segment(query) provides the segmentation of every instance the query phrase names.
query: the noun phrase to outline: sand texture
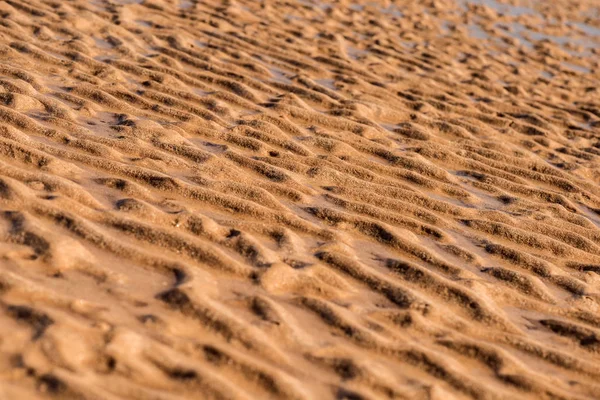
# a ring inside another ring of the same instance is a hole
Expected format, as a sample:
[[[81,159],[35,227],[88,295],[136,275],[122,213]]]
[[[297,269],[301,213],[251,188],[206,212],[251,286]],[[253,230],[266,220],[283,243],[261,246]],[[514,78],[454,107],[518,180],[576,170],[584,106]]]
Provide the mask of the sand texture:
[[[0,399],[146,399],[599,399],[600,395],[600,12],[598,0],[497,1],[437,0],[416,1],[216,0],[0,0]]]

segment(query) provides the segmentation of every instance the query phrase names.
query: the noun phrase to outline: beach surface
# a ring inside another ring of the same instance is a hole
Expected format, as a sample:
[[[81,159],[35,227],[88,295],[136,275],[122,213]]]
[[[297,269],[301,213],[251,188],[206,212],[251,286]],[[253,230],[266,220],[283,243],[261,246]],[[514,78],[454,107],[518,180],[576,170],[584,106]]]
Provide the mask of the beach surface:
[[[1,0],[0,5],[0,399],[124,399],[147,400],[210,399],[596,399],[600,397],[600,11],[597,0],[520,1],[516,0],[339,1],[291,0]]]

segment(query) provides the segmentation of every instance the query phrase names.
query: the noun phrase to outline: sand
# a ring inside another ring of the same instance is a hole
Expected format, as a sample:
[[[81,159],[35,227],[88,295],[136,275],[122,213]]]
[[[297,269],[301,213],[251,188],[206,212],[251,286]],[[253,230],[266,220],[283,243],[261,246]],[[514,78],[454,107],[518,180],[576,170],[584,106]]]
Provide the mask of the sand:
[[[600,399],[600,12],[596,0],[519,1],[489,0],[374,1],[250,0],[3,0],[0,11],[0,399],[463,399]]]

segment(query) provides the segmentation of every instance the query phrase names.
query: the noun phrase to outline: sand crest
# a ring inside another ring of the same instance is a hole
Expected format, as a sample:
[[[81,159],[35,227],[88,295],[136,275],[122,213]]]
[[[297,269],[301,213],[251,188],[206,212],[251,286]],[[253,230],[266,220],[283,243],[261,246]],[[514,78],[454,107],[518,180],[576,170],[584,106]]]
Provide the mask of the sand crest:
[[[0,399],[436,399],[594,399],[600,392],[600,14],[596,0],[434,0],[430,1],[288,0],[2,0],[0,8]]]

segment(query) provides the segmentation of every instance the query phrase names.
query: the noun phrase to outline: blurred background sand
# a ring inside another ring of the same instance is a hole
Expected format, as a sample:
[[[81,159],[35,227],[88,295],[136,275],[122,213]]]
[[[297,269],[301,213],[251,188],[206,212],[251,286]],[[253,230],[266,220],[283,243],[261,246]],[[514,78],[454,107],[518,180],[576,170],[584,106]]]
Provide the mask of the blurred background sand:
[[[600,11],[597,0],[488,1],[132,0],[4,0],[0,10],[0,398],[121,399],[538,399],[593,399],[600,394],[600,67]]]

